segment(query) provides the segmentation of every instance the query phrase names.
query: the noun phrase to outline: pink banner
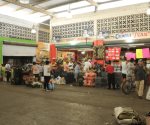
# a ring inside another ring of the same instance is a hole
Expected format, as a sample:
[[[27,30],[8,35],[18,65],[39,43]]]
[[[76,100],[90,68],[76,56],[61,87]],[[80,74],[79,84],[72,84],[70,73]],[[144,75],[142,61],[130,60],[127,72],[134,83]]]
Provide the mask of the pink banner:
[[[150,53],[149,48],[144,48],[143,50],[142,48],[143,58],[150,58]]]
[[[126,56],[127,60],[130,60],[132,57],[135,61],[135,57],[136,59],[135,53],[126,53]]]

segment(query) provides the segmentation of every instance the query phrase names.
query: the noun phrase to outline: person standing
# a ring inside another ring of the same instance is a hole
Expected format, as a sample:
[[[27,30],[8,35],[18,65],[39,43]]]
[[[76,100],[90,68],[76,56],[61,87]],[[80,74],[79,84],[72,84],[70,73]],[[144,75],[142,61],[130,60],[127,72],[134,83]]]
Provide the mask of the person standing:
[[[124,58],[121,63],[122,75],[122,81],[124,82],[126,80],[127,70],[127,63],[125,59],[126,58]]]
[[[6,76],[7,82],[10,82],[11,72],[11,67],[9,63],[8,62],[5,66]]]
[[[35,77],[35,81],[39,80],[39,76],[40,70],[38,64],[37,64],[34,62],[33,61],[32,72]]]
[[[46,61],[46,64],[44,66],[44,87],[45,91],[48,90],[49,87],[48,84],[51,77],[50,78],[51,73],[50,75],[51,70],[51,66],[49,65],[49,61]]]
[[[142,98],[144,89],[144,83],[146,72],[144,69],[144,65],[142,60],[140,59],[138,62],[138,64],[135,69],[135,73],[136,83],[136,90],[139,97],[140,98]]]
[[[78,82],[78,78],[80,71],[80,64],[81,63],[77,62],[75,67],[74,70],[74,77],[76,81],[77,82]]]
[[[132,57],[129,62],[127,64],[127,78],[129,75],[132,79],[133,81],[134,79],[134,72],[135,68],[134,63],[134,59]]]
[[[83,67],[84,72],[90,71],[89,70],[91,67],[92,69],[92,64],[89,62],[92,60],[88,59],[90,60],[86,60],[84,63],[84,69]]]
[[[73,70],[74,66],[74,64],[72,60],[73,59],[71,59],[68,64],[69,69],[70,71]]]
[[[111,61],[109,61],[107,66],[106,67],[106,71],[108,74],[108,89],[111,89],[111,84],[114,90],[115,88],[114,75],[114,68],[111,64]]]
[[[64,63],[64,74],[63,74],[66,81],[66,84],[69,84],[70,83],[69,72],[69,68],[68,64],[69,62],[67,60],[65,65]]]
[[[43,67],[42,63],[38,65],[39,69],[39,73],[40,79],[43,75],[43,69],[44,71]]]
[[[101,76],[101,65],[96,62],[94,63],[97,76]]]
[[[2,75],[2,81],[6,81],[6,74],[5,65],[3,63],[2,65],[1,71]]]

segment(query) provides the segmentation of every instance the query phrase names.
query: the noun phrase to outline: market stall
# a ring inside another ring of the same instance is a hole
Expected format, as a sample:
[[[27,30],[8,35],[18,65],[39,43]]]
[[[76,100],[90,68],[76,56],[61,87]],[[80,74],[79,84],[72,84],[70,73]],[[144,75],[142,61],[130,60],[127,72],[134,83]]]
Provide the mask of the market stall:
[[[3,57],[3,63],[5,64],[9,61],[10,64],[11,62],[11,65],[21,65],[26,63],[30,63],[34,61],[33,60],[36,54],[36,49],[37,45],[35,44],[19,43],[5,41],[4,40],[2,49]]]

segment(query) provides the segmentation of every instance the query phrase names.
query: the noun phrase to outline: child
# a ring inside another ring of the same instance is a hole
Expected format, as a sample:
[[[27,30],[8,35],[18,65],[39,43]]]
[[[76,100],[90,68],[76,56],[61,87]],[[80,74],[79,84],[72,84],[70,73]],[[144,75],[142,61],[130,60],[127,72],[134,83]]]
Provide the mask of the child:
[[[51,79],[49,80],[48,89],[50,90],[54,90],[54,85],[56,81],[55,82],[54,76],[51,76]]]

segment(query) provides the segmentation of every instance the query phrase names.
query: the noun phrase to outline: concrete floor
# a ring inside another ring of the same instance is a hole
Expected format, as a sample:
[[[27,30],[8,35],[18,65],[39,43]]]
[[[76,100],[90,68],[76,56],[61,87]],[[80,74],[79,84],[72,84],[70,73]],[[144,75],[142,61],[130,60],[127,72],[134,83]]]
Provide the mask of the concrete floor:
[[[117,106],[128,106],[132,107],[140,114],[144,114],[150,110],[150,101],[143,99],[138,99],[134,93],[127,95],[122,94],[120,90],[107,90],[103,88],[97,88],[75,87],[66,85],[58,86],[54,92],[46,92],[41,89],[34,89],[23,86],[6,85],[6,83],[0,83],[0,125],[105,125],[112,122],[113,118],[113,108]]]

